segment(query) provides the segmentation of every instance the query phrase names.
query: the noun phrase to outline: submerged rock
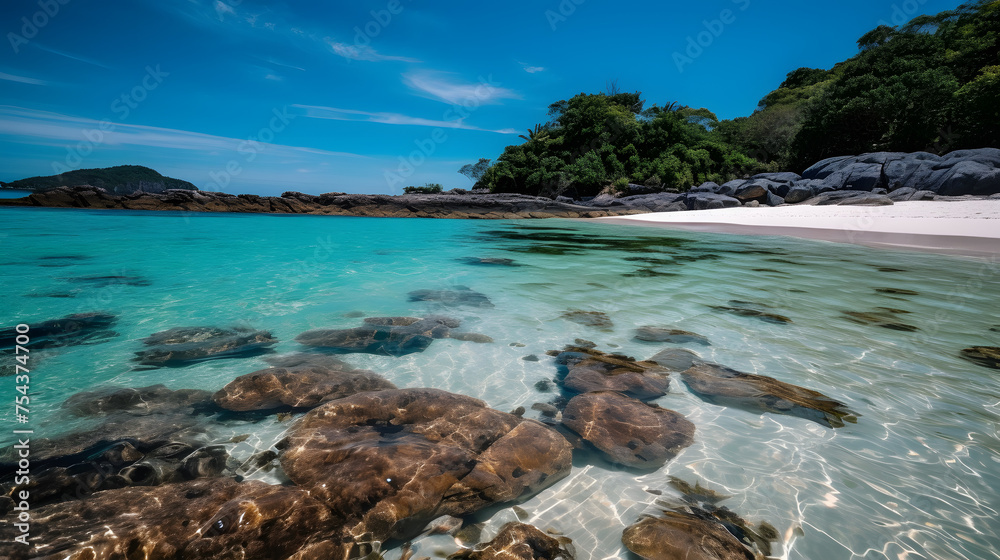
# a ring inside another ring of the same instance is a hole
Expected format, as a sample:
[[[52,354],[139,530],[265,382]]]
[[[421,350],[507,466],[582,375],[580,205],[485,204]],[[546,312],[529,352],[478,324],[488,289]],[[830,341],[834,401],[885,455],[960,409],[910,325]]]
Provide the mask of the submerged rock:
[[[568,544],[568,538],[558,539],[544,533],[535,527],[524,523],[512,522],[503,526],[497,536],[491,542],[479,544],[472,549],[466,549],[448,556],[449,560],[458,559],[475,560],[573,560],[574,556],[563,544]]]
[[[697,363],[701,363],[701,358],[697,353],[684,349],[669,349],[659,352],[648,360],[663,367],[672,372],[681,372],[692,367]]]
[[[112,442],[100,442],[80,453],[50,457],[32,462],[33,475],[27,482],[15,476],[12,468],[9,476],[0,477],[0,483],[6,484],[12,497],[23,491],[29,492],[35,507],[50,503],[86,498],[97,492],[131,486],[151,486],[200,478],[218,477],[225,471],[229,455],[223,446],[196,447],[182,442],[145,442],[134,438]]]
[[[965,359],[982,366],[1000,370],[1000,347],[992,347],[978,346],[964,349],[961,352],[961,356]]]
[[[710,345],[708,338],[692,332],[664,327],[644,326],[636,329],[635,339],[648,342],[662,342],[680,344],[691,343],[695,343],[703,345]]]
[[[304,345],[342,353],[366,353],[395,356],[399,356],[422,351],[429,347],[434,339],[450,338],[480,343],[488,343],[493,341],[489,336],[472,333],[463,333],[452,331],[461,324],[459,320],[441,316],[430,316],[425,318],[405,317],[380,317],[366,318],[363,326],[349,329],[317,329],[305,332],[297,336],[295,340]]]
[[[876,288],[875,290],[877,293],[891,295],[916,296],[921,295],[917,292],[912,290],[896,288]]]
[[[340,368],[313,366],[302,366],[290,368],[276,367],[261,370],[238,377],[213,395],[214,402],[223,409],[234,411],[253,411],[268,410],[282,407],[303,408],[312,408],[326,402],[364,391],[374,391],[397,388],[393,384],[371,371],[357,370],[343,363]]]
[[[561,315],[562,318],[581,325],[594,328],[605,331],[610,331],[614,326],[612,321],[608,315],[602,312],[594,311],[570,310]]]
[[[734,300],[727,306],[710,306],[713,310],[721,311],[741,316],[756,318],[763,321],[776,324],[785,324],[793,322],[790,318],[764,310],[762,305],[749,302],[745,302]]]
[[[457,260],[465,264],[480,266],[495,266],[518,267],[522,266],[512,259],[495,257],[466,257]]]
[[[194,481],[147,488],[126,488],[101,492],[88,499],[50,505],[32,509],[31,548],[14,542],[15,530],[9,516],[0,526],[0,556],[17,560],[30,556],[46,560],[135,558],[197,560],[226,558],[281,559],[292,558],[347,557],[347,546],[341,543],[339,527],[342,522],[303,488],[270,485],[255,481],[238,483],[230,478]]]
[[[901,322],[897,319],[896,315],[908,312],[889,308],[880,308],[879,310],[868,312],[856,312],[846,311],[842,312],[845,317],[855,323],[874,326],[898,331],[911,332],[920,331],[918,327]]]
[[[542,490],[570,472],[572,447],[562,436],[542,424],[488,408],[481,400],[434,389],[404,389],[361,393],[325,404],[307,414],[290,429],[288,438],[281,443],[281,463],[288,477],[348,520],[349,532],[356,537],[368,534],[379,540],[412,536],[431,520],[444,515],[463,516],[494,503],[506,502]]]
[[[670,380],[668,371],[653,362],[640,362],[631,357],[606,353],[587,347],[568,346],[563,352],[557,355],[556,363],[567,366],[567,373],[559,380],[562,387],[572,392],[581,393],[600,391],[614,391],[643,400],[659,398],[667,393]]]
[[[632,552],[647,560],[763,560],[763,556],[756,554],[742,544],[720,523],[704,519],[690,513],[667,511],[660,517],[646,516],[624,530],[621,542]]]
[[[493,308],[494,305],[485,294],[474,291],[467,287],[462,286],[452,290],[432,290],[426,289],[416,290],[409,292],[409,301],[413,302],[424,301],[436,302],[448,307],[457,306],[467,306],[489,308]]]
[[[104,341],[119,334],[109,329],[118,320],[116,316],[106,313],[90,312],[70,315],[66,317],[28,325],[26,336],[29,340],[27,344],[17,344],[17,338],[22,335],[15,327],[7,327],[0,331],[0,349],[13,351],[17,345],[32,350],[46,348],[91,344]]]
[[[695,426],[679,413],[642,402],[614,392],[600,392],[579,395],[570,400],[563,412],[562,423],[605,454],[611,462],[641,469],[657,469],[676,456],[679,451],[693,443]]]
[[[843,427],[845,422],[856,423],[856,415],[846,408],[844,404],[818,392],[765,376],[745,373],[716,364],[700,363],[681,373],[682,379],[692,392],[707,402],[757,412],[769,412],[796,416],[817,422],[828,427]]]
[[[63,402],[62,408],[77,416],[104,416],[114,413],[125,412],[135,415],[142,415],[165,412],[186,412],[191,413],[198,409],[206,407],[211,404],[211,392],[191,389],[171,390],[161,384],[147,387],[133,388],[107,387],[76,393]]]
[[[180,366],[207,360],[257,355],[266,351],[279,341],[268,332],[242,327],[225,328],[211,327],[178,327],[155,333],[142,341],[148,348],[136,353],[135,361],[143,365],[158,366]]]

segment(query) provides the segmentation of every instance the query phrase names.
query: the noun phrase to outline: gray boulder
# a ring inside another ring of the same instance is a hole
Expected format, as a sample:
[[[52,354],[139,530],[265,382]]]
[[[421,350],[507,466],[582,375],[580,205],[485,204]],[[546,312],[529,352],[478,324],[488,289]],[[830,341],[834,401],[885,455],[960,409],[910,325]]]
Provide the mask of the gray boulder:
[[[777,183],[791,183],[802,179],[802,176],[791,172],[780,172],[776,173],[763,173],[755,175],[751,178],[752,180],[759,179],[763,179]]]
[[[713,193],[717,194],[721,186],[714,182],[706,182],[701,185],[697,187],[692,188],[689,192],[706,192]]]
[[[909,187],[903,187],[894,190],[888,194],[889,198],[894,201],[905,201],[909,200],[912,195],[917,192],[915,188]]]
[[[972,161],[996,168],[1000,168],[1000,149],[994,148],[979,148],[981,149],[959,150],[951,152],[940,158],[941,162],[945,163],[953,161]]]
[[[688,210],[698,210],[737,207],[741,205],[741,201],[735,198],[723,195],[708,193],[689,193],[685,200]]]
[[[814,191],[812,187],[808,186],[800,186],[796,185],[790,189],[784,198],[786,203],[792,204],[802,202],[814,196]]]
[[[854,156],[839,156],[826,159],[816,163],[807,169],[802,173],[802,178],[807,179],[824,179],[843,168],[849,161],[855,159]]]
[[[870,191],[875,188],[881,186],[882,176],[882,164],[874,163],[854,163],[834,173],[826,178],[826,182],[836,189],[842,189],[864,191]]]
[[[785,203],[785,199],[777,195],[772,192],[768,192],[767,197],[767,204],[772,207],[781,205]]]
[[[988,195],[1000,192],[1000,169],[974,160],[960,160],[950,168],[950,172],[943,177],[939,185],[931,185],[929,189],[941,195],[954,196],[970,194],[977,195]]]
[[[755,182],[749,182],[736,190],[733,197],[743,202],[747,202],[753,200],[759,201],[765,199],[768,192],[766,186]]]
[[[894,203],[888,196],[882,195],[872,195],[874,194],[858,191],[832,191],[821,193],[804,203],[810,205],[890,205]]]

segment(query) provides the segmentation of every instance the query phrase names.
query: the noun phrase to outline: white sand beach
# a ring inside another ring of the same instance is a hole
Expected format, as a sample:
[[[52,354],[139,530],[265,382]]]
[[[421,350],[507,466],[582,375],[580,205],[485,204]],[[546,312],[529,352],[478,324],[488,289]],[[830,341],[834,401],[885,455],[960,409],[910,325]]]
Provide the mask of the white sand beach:
[[[994,257],[1000,254],[1000,200],[964,200],[960,201],[921,201],[899,202],[891,206],[814,206],[806,205],[748,208],[744,207],[695,211],[657,213],[598,219],[606,222],[666,227],[685,230],[756,235],[780,235],[873,246],[888,247],[981,257]]]

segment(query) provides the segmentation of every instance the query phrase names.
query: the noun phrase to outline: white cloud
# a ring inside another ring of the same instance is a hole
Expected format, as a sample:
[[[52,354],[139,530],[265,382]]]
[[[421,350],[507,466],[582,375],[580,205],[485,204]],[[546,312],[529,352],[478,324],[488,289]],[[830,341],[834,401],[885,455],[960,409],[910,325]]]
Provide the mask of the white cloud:
[[[523,68],[527,72],[532,74],[545,71],[545,67],[531,66],[527,66]]]
[[[371,47],[366,45],[352,45],[345,43],[337,42],[328,37],[324,39],[334,53],[350,60],[377,61],[396,61],[416,63],[421,61],[407,57],[384,55],[379,53]]]
[[[43,85],[41,86],[49,85],[49,82],[32,78],[9,74],[0,72],[0,80],[22,83],[34,85]]]
[[[234,9],[230,6],[224,2],[220,0],[216,0],[214,7],[216,13],[220,21],[224,20],[224,15],[228,14],[235,16],[236,14]]]
[[[293,108],[302,109],[305,117],[322,119],[360,122],[370,122],[382,124],[420,126],[469,130],[507,134],[516,134],[516,130],[510,129],[493,130],[481,128],[466,124],[463,120],[446,121],[407,116],[402,114],[385,112],[371,112],[330,107],[305,105],[292,105]]]
[[[273,74],[268,74],[263,77],[267,80],[274,81],[283,81],[283,78],[277,75]]]
[[[492,76],[481,78],[479,83],[460,83],[441,77],[439,73],[424,72],[404,74],[403,79],[405,84],[427,97],[455,105],[466,104],[473,102],[479,104],[498,104],[500,99],[520,99],[520,95],[511,90],[500,87],[492,82]]]
[[[208,153],[214,151],[234,153],[245,140],[182,130],[122,123],[106,123],[103,130],[98,120],[10,106],[0,106],[0,136],[13,136],[18,143],[56,146],[70,145],[89,140],[97,136],[100,146],[138,146]],[[306,147],[260,143],[267,147],[268,152],[276,155],[299,156],[306,154],[340,157],[368,157],[357,154],[329,151]]]

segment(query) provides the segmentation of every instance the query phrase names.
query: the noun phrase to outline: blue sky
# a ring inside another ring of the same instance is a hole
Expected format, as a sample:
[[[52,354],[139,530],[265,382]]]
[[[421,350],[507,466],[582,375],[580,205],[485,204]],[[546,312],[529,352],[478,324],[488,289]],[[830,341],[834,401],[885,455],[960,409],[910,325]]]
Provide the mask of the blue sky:
[[[642,91],[647,104],[673,102],[710,109],[724,119],[751,114],[760,98],[779,85],[788,72],[802,66],[827,68],[856,53],[856,39],[880,23],[900,23],[915,15],[955,8],[960,2],[937,0],[845,0],[837,2],[797,2],[757,0],[662,1],[548,0],[469,3],[455,1],[387,0],[331,2],[232,0],[4,0],[0,11],[4,40],[0,46],[0,181],[67,170],[126,164],[145,165],[208,190],[273,195],[286,191],[399,193],[403,186],[439,182],[447,188],[471,186],[456,170],[480,157],[495,158],[527,128],[545,121],[548,104],[582,92],[597,93],[612,79],[625,91]]]

